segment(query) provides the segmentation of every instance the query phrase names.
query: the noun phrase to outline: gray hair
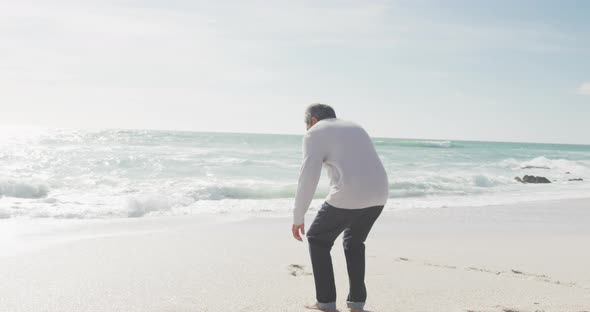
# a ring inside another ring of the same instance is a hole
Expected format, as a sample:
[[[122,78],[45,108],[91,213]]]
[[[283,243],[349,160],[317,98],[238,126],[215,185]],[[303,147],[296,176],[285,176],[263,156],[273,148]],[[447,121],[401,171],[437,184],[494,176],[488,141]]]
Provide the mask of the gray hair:
[[[333,108],[326,104],[314,103],[307,107],[305,114],[305,123],[309,125],[313,116],[319,121],[325,119],[336,118],[335,112]]]

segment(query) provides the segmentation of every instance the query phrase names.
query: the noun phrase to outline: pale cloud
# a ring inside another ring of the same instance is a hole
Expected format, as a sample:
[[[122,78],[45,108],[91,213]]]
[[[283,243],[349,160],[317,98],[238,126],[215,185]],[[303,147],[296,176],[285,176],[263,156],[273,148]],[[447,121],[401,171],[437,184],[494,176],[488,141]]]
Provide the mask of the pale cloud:
[[[429,1],[351,0],[218,0],[52,0],[0,0],[0,124],[26,124],[113,127],[175,128],[205,130],[294,132],[300,130],[299,118],[291,125],[283,121],[300,114],[305,104],[318,101],[337,105],[343,113],[348,112],[371,123],[373,119],[380,120],[375,126],[381,136],[405,132],[410,136],[415,132],[415,121],[431,103],[448,103],[470,107],[476,112],[494,110],[498,103],[454,94],[463,88],[465,65],[494,61],[498,53],[506,54],[501,61],[514,55],[545,57],[571,52],[590,51],[587,35],[570,31],[542,21],[466,20],[432,9]],[[404,128],[392,128],[390,117],[402,110],[413,111]],[[590,81],[579,87],[578,93],[590,95]],[[438,132],[438,127],[424,127],[424,136]],[[376,103],[373,115],[361,103]],[[444,122],[461,124],[449,113]],[[210,118],[227,115],[228,110],[234,111],[235,118]],[[469,77],[475,79],[482,68],[474,68]],[[505,81],[510,82],[510,73],[502,73]],[[280,119],[269,115],[278,111],[282,114]],[[396,104],[389,115],[381,113]],[[416,104],[417,110],[403,103]],[[523,90],[521,95],[535,91]]]
[[[0,26],[0,67],[11,67],[0,75],[0,83],[15,85],[67,83],[74,86],[123,87],[188,87],[238,83],[263,84],[276,80],[277,72],[307,76],[314,63],[302,68],[297,56],[318,49],[332,50],[339,55],[341,51],[357,49],[416,53],[431,52],[459,52],[476,53],[480,50],[498,49],[541,50],[557,50],[566,48],[579,41],[537,25],[515,27],[499,25],[467,25],[423,17],[412,9],[391,1],[322,1],[247,1],[227,0],[218,2],[177,0],[162,2],[142,0],[137,1],[59,0],[54,1],[26,0],[11,2],[0,0],[0,19],[4,21]]]
[[[582,95],[590,95],[590,82],[585,82],[581,84],[578,89],[578,93]]]
[[[173,0],[159,7],[153,1],[80,1],[58,0],[50,2],[31,0],[16,2],[0,2],[0,19],[4,21],[0,27],[0,68],[11,68],[0,73],[0,82],[6,85],[65,84],[76,87],[138,87],[161,88],[207,86],[237,83],[267,83],[275,79],[276,69],[293,66],[280,57],[285,51],[308,50],[313,47],[353,47],[357,45],[380,47],[388,44],[387,34],[382,33],[387,6],[380,3],[358,5],[353,2],[336,6],[319,6],[309,1],[244,2],[231,0],[222,2]]]

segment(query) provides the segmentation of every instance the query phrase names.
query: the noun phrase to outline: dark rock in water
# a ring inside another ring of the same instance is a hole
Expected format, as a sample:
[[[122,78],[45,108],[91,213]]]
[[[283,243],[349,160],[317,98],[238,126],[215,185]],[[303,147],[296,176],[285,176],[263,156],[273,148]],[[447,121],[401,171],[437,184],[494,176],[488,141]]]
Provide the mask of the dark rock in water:
[[[583,179],[581,178],[577,178],[573,179],[569,179],[568,181],[583,181]]]
[[[544,166],[523,166],[525,167],[521,167],[521,169],[551,169],[551,168]]]
[[[539,176],[528,176],[528,179],[526,175],[523,180],[526,182],[531,183],[552,183],[547,178]]]
[[[526,175],[522,178],[518,177],[515,177],[515,180],[522,183],[551,183],[551,181],[544,177],[538,176],[532,176]]]
[[[539,176],[527,176],[525,175],[523,179],[525,182],[530,183],[552,183],[547,178]]]

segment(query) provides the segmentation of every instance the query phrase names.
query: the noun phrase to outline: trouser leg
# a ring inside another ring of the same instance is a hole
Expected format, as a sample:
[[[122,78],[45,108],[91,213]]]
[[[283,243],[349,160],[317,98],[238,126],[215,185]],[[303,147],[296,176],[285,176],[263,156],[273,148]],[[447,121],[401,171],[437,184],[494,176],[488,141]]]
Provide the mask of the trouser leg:
[[[350,285],[349,294],[347,298],[348,307],[355,309],[363,309],[367,297],[367,293],[364,281],[365,275],[365,241],[373,225],[383,210],[383,206],[378,206],[362,209],[361,214],[357,216],[353,222],[344,230],[343,243],[346,259]]]
[[[316,290],[316,299],[321,309],[336,309],[336,291],[332,261],[330,253],[332,247],[335,240],[338,236],[350,223],[351,215],[342,209],[335,208],[325,203],[319,211],[310,227],[306,236],[308,240]]]

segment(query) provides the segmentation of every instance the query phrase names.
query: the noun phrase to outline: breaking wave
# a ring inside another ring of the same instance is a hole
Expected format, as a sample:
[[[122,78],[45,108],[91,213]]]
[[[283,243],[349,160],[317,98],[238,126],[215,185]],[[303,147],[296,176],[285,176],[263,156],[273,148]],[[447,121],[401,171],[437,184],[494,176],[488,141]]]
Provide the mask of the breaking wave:
[[[500,162],[500,166],[514,170],[529,169],[537,169],[552,170],[562,172],[577,173],[581,174],[590,172],[590,167],[587,162],[564,159],[552,159],[544,156],[540,156],[526,161],[519,161],[513,158],[506,159]]]
[[[11,180],[7,180],[3,181],[0,181],[0,197],[4,196],[9,197],[21,198],[28,199],[33,199],[46,197],[49,191],[49,187],[45,184],[28,182]]]
[[[452,141],[444,140],[393,140],[376,140],[374,145],[381,146],[392,146],[422,148],[449,148],[458,147],[458,145]]]

